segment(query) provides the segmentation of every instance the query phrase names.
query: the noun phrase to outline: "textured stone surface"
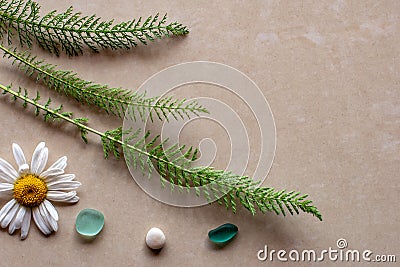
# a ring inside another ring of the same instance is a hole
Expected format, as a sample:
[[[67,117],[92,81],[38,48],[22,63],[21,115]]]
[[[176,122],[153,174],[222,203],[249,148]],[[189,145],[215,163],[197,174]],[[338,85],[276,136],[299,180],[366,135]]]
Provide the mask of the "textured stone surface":
[[[298,190],[309,194],[322,213],[324,221],[305,215],[284,218],[271,214],[254,217],[240,207],[236,215],[217,205],[188,209],[167,206],[150,198],[133,181],[123,161],[104,160],[99,139],[90,135],[89,145],[84,144],[70,127],[50,126],[4,98],[0,99],[1,128],[0,135],[0,156],[12,162],[11,143],[18,142],[29,156],[38,142],[44,140],[50,149],[49,162],[67,154],[69,160],[67,170],[75,174],[82,185],[79,189],[80,202],[72,207],[57,206],[60,218],[58,233],[46,238],[32,225],[29,237],[22,243],[17,236],[1,232],[1,265],[62,266],[179,266],[183,265],[204,266],[272,266],[280,263],[258,262],[256,253],[266,245],[271,249],[321,249],[336,248],[336,239],[345,238],[352,249],[369,249],[378,254],[394,254],[400,249],[399,221],[400,125],[400,75],[399,71],[400,37],[400,1],[174,1],[107,1],[44,1],[43,12],[73,6],[79,11],[121,21],[135,17],[167,12],[171,20],[177,20],[189,26],[190,34],[185,38],[176,38],[160,41],[128,51],[101,53],[72,58],[64,56],[57,58],[35,49],[37,55],[66,69],[72,69],[88,80],[135,89],[156,72],[178,63],[196,60],[210,60],[224,63],[239,69],[256,82],[268,100],[275,118],[277,131],[277,149],[273,167],[264,185]],[[109,129],[119,126],[119,121],[79,105],[73,100],[58,95],[23,77],[5,58],[0,63],[0,81],[40,90],[44,99],[49,94],[57,104],[61,102],[78,116],[88,115],[96,128]],[[83,242],[74,231],[75,218],[79,211],[88,207],[102,210],[107,217],[107,226],[99,237],[90,244]],[[195,143],[210,134],[219,147],[215,166],[224,167],[230,147],[223,130],[215,125],[203,127],[199,121],[198,127],[185,130],[187,135],[182,141]],[[182,90],[176,95],[189,96],[208,94],[238,108],[246,124],[256,154],[257,129],[247,107],[226,92],[194,88],[189,92]],[[208,229],[227,221],[237,224],[241,231],[236,240],[221,250],[216,250],[207,238]],[[153,224],[168,232],[168,245],[157,256],[150,252],[142,238]],[[250,156],[249,170],[254,169],[254,155]],[[310,263],[300,263],[295,266],[310,266]]]
[[[153,227],[147,232],[145,240],[148,247],[152,249],[157,250],[163,248],[166,242],[166,238],[165,235],[162,230],[156,227]]]

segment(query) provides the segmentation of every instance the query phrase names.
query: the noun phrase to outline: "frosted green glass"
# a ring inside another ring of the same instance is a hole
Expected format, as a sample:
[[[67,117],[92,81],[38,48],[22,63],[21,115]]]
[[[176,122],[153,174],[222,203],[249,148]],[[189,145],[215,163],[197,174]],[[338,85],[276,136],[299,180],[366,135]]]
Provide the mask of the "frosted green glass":
[[[236,235],[238,231],[238,227],[234,224],[226,223],[210,231],[209,230],[208,236],[211,241],[217,244],[223,244],[229,241]]]
[[[87,237],[94,237],[98,235],[101,231],[104,225],[104,215],[99,211],[92,209],[83,209],[78,215],[76,219],[76,231],[81,235]]]

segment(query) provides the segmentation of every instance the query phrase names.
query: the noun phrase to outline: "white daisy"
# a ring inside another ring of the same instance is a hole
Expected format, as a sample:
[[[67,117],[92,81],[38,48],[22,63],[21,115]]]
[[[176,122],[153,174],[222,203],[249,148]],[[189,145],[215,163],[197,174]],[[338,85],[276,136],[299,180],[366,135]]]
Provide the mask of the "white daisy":
[[[30,168],[27,163],[23,152],[19,145],[14,143],[12,146],[14,158],[18,166],[18,172],[6,161],[0,158],[0,193],[4,195],[12,196],[12,199],[4,205],[0,212],[0,224],[2,228],[8,227],[9,234],[13,234],[16,229],[21,229],[21,239],[25,239],[28,234],[32,215],[37,226],[43,234],[48,235],[58,230],[58,214],[55,208],[50,201],[69,203],[75,203],[79,201],[76,191],[70,191],[78,188],[82,183],[74,180],[75,174],[64,174],[64,170],[67,165],[67,157],[62,157],[45,171],[43,171],[46,165],[48,157],[48,149],[42,141],[36,148],[33,154]]]

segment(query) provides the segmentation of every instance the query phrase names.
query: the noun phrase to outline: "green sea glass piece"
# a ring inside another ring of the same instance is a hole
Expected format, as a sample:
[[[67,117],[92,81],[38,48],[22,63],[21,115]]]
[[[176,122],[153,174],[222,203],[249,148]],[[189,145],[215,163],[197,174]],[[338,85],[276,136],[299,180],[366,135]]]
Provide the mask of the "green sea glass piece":
[[[96,237],[101,231],[104,225],[104,216],[101,212],[94,209],[85,209],[81,210],[76,219],[76,231],[81,235],[85,237]]]
[[[217,244],[223,244],[229,241],[236,235],[238,231],[238,227],[234,224],[226,223],[214,229],[209,231],[208,236],[211,241]]]

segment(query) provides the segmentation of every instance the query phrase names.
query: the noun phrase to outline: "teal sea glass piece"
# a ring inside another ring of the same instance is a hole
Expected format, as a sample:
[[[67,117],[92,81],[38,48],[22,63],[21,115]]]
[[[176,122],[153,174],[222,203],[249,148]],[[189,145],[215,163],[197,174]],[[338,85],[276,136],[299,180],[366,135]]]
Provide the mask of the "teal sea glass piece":
[[[94,209],[85,209],[81,211],[80,212],[76,219],[76,230],[80,235],[91,238],[96,237],[101,231],[104,225],[104,216],[101,212]]]
[[[226,223],[214,229],[209,231],[208,236],[210,240],[214,243],[219,244],[223,244],[231,240],[236,235],[238,231],[238,227],[234,224]]]

